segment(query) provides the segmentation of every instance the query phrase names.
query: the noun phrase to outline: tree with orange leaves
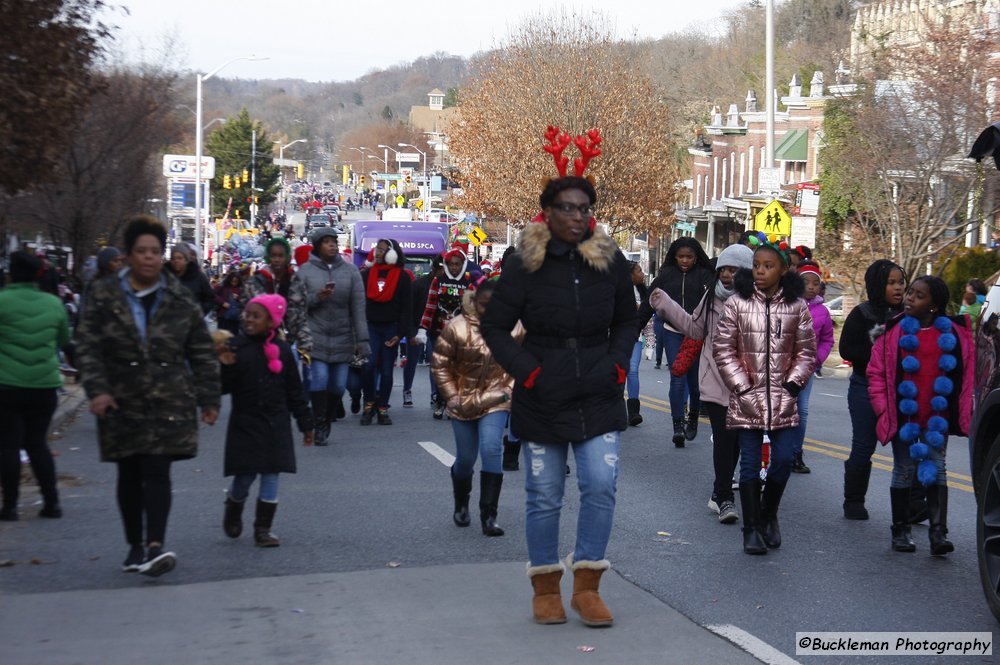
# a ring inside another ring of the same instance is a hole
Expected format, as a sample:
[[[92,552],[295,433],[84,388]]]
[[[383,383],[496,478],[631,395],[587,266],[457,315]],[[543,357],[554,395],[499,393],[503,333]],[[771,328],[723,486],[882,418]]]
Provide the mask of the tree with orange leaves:
[[[603,27],[610,23],[597,15],[588,19],[578,15],[556,14],[532,18],[513,33],[508,42],[488,55],[470,87],[459,91],[460,122],[450,130],[449,148],[464,190],[456,205],[520,225],[537,214],[541,178],[557,175],[543,147],[546,126],[556,126],[586,142],[588,130],[595,128],[600,131],[602,158],[594,162],[589,172],[595,177],[598,197],[597,217],[613,232],[666,232],[672,226],[680,176],[671,154],[675,148],[661,91],[639,72],[630,56],[631,49]]]

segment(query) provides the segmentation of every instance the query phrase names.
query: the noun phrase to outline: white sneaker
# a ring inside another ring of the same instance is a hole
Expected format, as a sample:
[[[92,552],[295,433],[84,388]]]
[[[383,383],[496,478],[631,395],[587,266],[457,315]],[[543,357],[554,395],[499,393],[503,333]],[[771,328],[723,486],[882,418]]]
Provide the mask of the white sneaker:
[[[141,574],[153,577],[158,577],[173,570],[176,565],[176,554],[170,551],[163,552],[158,548],[150,548],[146,561],[136,570]]]
[[[714,497],[711,497],[708,502],[707,507],[715,513],[718,514],[720,513],[720,508]]]

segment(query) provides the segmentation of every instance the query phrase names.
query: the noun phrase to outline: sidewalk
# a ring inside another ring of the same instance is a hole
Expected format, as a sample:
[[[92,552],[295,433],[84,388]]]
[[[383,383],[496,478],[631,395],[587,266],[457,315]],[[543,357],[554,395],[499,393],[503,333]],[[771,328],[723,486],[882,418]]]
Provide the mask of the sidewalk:
[[[50,424],[49,432],[50,436],[62,429],[65,424],[74,416],[87,399],[82,386],[77,380],[67,379],[58,396],[58,406]]]
[[[617,619],[613,628],[587,629],[568,605],[573,581],[569,574],[561,582],[568,619],[565,625],[543,626],[531,622],[531,588],[523,563],[495,563],[259,578],[174,586],[164,581],[147,581],[136,588],[6,596],[0,602],[0,635],[4,665],[98,665],[233,663],[302,663],[467,665],[475,657],[492,664],[557,663],[758,663],[753,656],[692,621],[612,571],[603,576],[601,592]]]

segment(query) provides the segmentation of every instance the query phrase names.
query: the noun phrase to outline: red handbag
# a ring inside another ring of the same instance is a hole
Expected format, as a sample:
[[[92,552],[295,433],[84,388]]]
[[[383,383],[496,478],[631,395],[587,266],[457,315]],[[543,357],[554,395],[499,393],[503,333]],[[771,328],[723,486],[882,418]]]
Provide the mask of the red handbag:
[[[671,374],[676,377],[685,376],[696,361],[703,347],[704,340],[685,337],[682,342],[674,362],[671,367]]]

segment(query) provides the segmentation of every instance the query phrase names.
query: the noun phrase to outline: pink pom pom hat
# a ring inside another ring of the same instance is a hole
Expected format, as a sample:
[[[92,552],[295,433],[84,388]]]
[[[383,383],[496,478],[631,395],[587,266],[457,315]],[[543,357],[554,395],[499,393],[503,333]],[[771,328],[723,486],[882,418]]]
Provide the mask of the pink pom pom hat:
[[[268,360],[268,368],[273,374],[281,373],[283,366],[279,357],[281,352],[272,342],[287,310],[287,304],[284,297],[280,295],[265,294],[254,297],[248,302],[248,306],[252,304],[260,305],[267,311],[271,320],[271,330],[263,345],[265,355]]]

